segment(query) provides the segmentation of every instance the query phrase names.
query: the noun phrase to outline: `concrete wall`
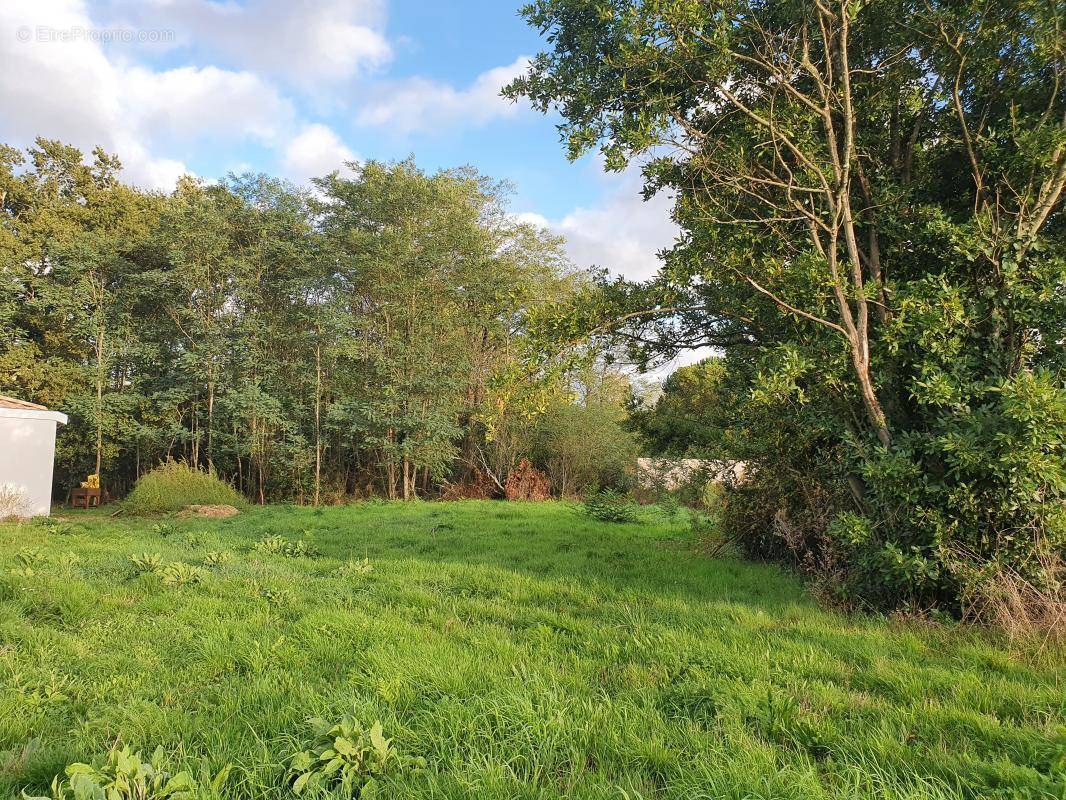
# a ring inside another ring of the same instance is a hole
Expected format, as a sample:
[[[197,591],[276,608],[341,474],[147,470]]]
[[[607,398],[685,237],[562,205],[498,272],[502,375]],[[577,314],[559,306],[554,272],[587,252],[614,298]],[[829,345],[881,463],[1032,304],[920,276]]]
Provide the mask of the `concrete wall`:
[[[21,509],[17,513],[22,516],[48,515],[51,507],[55,439],[57,424],[66,421],[65,415],[52,412],[0,408],[0,486],[21,488],[24,495]]]
[[[702,478],[718,483],[743,480],[744,466],[743,462],[733,462],[693,459],[637,458],[637,480],[640,487],[650,489],[664,489],[671,491],[678,489],[698,475]]]

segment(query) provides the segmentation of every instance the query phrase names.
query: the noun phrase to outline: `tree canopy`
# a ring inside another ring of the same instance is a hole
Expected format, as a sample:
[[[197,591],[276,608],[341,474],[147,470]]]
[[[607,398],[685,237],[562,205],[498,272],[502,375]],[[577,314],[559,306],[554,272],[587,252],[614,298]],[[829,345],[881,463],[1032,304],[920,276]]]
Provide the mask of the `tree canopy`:
[[[1048,565],[1066,546],[1064,347],[1066,252],[1062,208],[1066,177],[1066,43],[1063,5],[1049,0],[970,2],[681,0],[677,2],[538,0],[523,11],[550,45],[506,91],[562,113],[564,141],[572,157],[598,146],[613,169],[641,163],[648,193],[670,189],[682,236],[651,285],[605,284],[597,303],[582,303],[588,330],[609,326],[647,356],[707,343],[725,348],[732,453],[749,462],[749,478],[729,522],[752,549],[818,565],[867,603],[954,603],[975,576],[1003,568],[1045,584],[1056,579]]]
[[[154,465],[172,458],[219,473],[252,499],[314,502],[369,493],[408,498],[433,494],[445,483],[489,471],[501,485],[512,465],[541,446],[532,418],[550,403],[570,404],[577,394],[567,362],[555,358],[529,336],[529,319],[539,307],[564,299],[588,281],[564,257],[558,237],[517,221],[507,210],[508,188],[468,168],[425,173],[412,162],[362,164],[350,176],[326,175],[307,191],[263,175],[232,175],[214,184],[186,177],[168,194],[141,191],[118,180],[119,160],[98,150],[86,164],[82,153],[58,142],[41,140],[27,152],[0,150],[0,332],[0,391],[69,411],[71,423],[59,432],[57,485],[70,486],[94,471],[113,493],[120,493]]]

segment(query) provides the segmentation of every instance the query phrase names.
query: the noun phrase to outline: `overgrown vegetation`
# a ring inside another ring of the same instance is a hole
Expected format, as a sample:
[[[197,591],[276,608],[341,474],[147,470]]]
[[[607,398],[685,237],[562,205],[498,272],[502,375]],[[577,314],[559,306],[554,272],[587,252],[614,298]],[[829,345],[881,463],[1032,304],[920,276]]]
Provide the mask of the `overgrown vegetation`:
[[[246,508],[247,502],[234,488],[212,472],[195,468],[183,462],[168,461],[139,478],[132,491],[122,504],[128,512],[136,514],[160,514],[180,511],[191,505],[231,505],[238,508]]]
[[[377,721],[367,730],[357,719],[347,716],[335,725],[318,717],[310,721],[315,733],[315,741],[311,749],[298,752],[291,758],[290,771],[293,793],[299,795],[309,790],[327,790],[343,798],[367,797],[377,793],[380,778],[404,765],[392,744],[392,740],[385,737],[381,723]],[[419,759],[413,768],[425,768],[425,759]]]
[[[696,553],[706,533],[653,507],[639,507],[639,525],[592,521],[577,504],[481,502],[414,504],[376,502],[318,510],[276,506],[224,520],[178,519],[166,538],[153,531],[152,521],[94,511],[72,513],[74,531],[63,536],[37,524],[0,524],[0,797],[46,795],[53,779],[77,761],[104,773],[114,744],[147,754],[160,745],[168,756],[162,772],[190,775],[210,800],[282,800],[292,797],[293,754],[306,750],[319,770],[330,739],[315,741],[307,717],[338,723],[346,717],[363,763],[377,764],[370,728],[376,720],[400,760],[385,759],[387,769],[351,765],[352,786],[373,775],[380,797],[578,797],[613,798],[772,797],[778,800],[1056,798],[1064,792],[1063,650],[957,626],[843,615],[820,607],[795,580],[774,567]],[[157,552],[159,564],[197,564],[223,549],[233,555],[202,582],[171,589],[155,578],[131,578],[130,556]],[[322,554],[314,560],[262,556],[252,545],[269,537],[306,538],[310,530]],[[19,576],[19,551],[30,550],[35,574]],[[210,783],[228,764],[233,766],[215,798]]]
[[[58,776],[54,779],[48,796],[31,797],[23,793],[24,800],[218,800],[220,790],[228,778],[229,768],[225,767],[203,788],[189,772],[169,773],[166,768],[166,756],[161,747],[155,750],[150,760],[144,760],[140,752],[131,752],[129,747],[111,749],[103,764],[97,767],[83,763],[74,763],[64,769],[64,779]]]
[[[561,112],[571,158],[599,146],[610,169],[645,162],[646,190],[672,192],[682,233],[655,280],[640,285],[606,281],[558,317],[554,330],[566,341],[611,328],[644,359],[705,345],[725,352],[707,416],[694,415],[695,391],[641,427],[665,452],[688,447],[679,434],[748,464],[748,480],[727,503],[726,525],[751,553],[801,565],[849,603],[884,608],[911,607],[966,612],[963,600],[981,593],[970,581],[1016,576],[1044,594],[1064,591],[1056,569],[1066,549],[1066,348],[1062,347],[1066,310],[1066,11],[1063,4],[1022,0],[987,3],[816,2],[800,0],[653,3],[631,0],[593,6],[585,0],[535,0],[523,13],[547,38],[548,48],[506,92]]]

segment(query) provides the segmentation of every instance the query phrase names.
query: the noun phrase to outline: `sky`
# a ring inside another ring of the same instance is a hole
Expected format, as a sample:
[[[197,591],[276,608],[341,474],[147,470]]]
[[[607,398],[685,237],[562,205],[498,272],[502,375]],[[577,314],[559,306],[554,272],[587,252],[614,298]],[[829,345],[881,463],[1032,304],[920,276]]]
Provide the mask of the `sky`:
[[[511,211],[565,236],[570,257],[580,267],[599,266],[633,279],[647,279],[657,271],[657,251],[670,246],[676,233],[666,196],[643,202],[639,170],[607,174],[594,154],[569,163],[556,128],[559,119],[501,97],[499,92],[544,45],[540,37],[516,12],[521,0],[1,0],[0,9],[0,142],[25,148],[37,136],[59,139],[88,151],[98,145],[121,158],[126,180],[145,187],[169,190],[185,172],[213,180],[230,172],[267,172],[299,183],[363,159],[396,160],[411,156],[427,170],[468,164],[515,187]]]

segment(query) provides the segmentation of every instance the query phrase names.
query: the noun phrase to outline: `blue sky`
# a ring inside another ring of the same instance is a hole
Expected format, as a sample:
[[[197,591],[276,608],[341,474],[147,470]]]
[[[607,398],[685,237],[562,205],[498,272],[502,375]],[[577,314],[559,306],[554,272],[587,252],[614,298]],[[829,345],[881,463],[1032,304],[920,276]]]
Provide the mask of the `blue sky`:
[[[186,171],[212,180],[230,171],[263,171],[300,182],[340,167],[346,160],[415,158],[426,169],[468,164],[515,185],[513,212],[566,236],[570,257],[580,266],[599,265],[636,279],[651,276],[657,267],[656,252],[673,241],[668,198],[642,203],[638,171],[605,175],[595,155],[572,164],[566,160],[554,119],[499,97],[499,88],[527,68],[525,60],[542,48],[541,37],[516,14],[521,0],[471,0],[437,3],[414,0],[2,0],[0,8],[0,108],[0,141],[24,147],[37,135],[58,138],[88,150],[97,144],[119,155],[132,182],[166,190]]]

